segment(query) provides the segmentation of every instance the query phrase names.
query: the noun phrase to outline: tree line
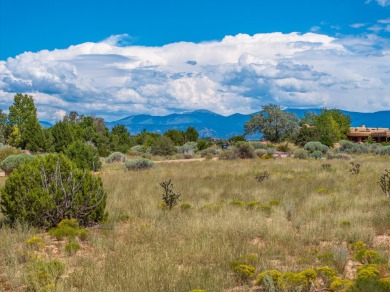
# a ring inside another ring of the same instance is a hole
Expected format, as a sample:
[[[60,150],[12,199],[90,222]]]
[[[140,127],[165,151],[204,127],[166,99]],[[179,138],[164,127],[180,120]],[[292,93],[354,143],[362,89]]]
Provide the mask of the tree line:
[[[103,118],[85,115],[80,115],[76,111],[72,111],[64,116],[62,120],[57,122],[51,128],[45,128],[41,126],[38,119],[33,97],[19,93],[14,96],[14,102],[9,108],[9,115],[0,109],[0,143],[6,144],[14,147],[35,152],[51,152],[64,153],[71,144],[77,142],[83,142],[97,150],[99,156],[105,157],[114,151],[125,153],[132,147],[138,145],[142,145],[146,147],[151,147],[161,135],[160,134],[144,131],[136,135],[131,135],[125,126],[120,124],[113,127],[109,130]],[[199,132],[193,127],[188,127],[186,131],[182,131],[174,129],[166,131],[162,136],[169,138],[174,146],[180,146],[188,142],[193,142],[198,140]]]

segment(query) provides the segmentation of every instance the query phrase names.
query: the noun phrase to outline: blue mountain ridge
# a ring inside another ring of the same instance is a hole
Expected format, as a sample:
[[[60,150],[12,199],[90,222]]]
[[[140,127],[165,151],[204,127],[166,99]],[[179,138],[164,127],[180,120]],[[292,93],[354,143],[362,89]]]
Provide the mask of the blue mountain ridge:
[[[134,135],[144,130],[161,134],[168,130],[173,129],[181,130],[185,131],[190,126],[196,127],[201,137],[212,137],[224,139],[243,134],[244,124],[250,119],[250,115],[236,113],[228,116],[224,116],[207,110],[196,110],[191,112],[176,113],[164,116],[155,116],[143,114],[139,115],[129,116],[125,118],[106,123],[109,128],[119,124],[126,126],[130,133]],[[363,124],[369,127],[385,127],[390,128],[390,111],[382,111],[371,113],[365,113],[345,111],[342,110],[343,113],[350,116],[352,122],[351,126],[360,126]],[[306,112],[320,113],[322,109],[286,109],[287,112],[294,113],[300,118],[304,116]],[[45,127],[51,127],[50,123],[41,120],[41,125]],[[252,138],[258,138],[258,136],[253,136]]]

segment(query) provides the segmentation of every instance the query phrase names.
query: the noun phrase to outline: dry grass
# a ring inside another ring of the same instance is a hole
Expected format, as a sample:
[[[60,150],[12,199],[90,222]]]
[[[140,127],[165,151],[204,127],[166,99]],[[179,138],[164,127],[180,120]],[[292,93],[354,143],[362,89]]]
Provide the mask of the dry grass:
[[[107,209],[111,220],[101,229],[92,229],[87,248],[71,257],[51,253],[51,257],[58,258],[65,263],[66,271],[58,286],[59,291],[81,290],[88,291],[189,291],[193,289],[204,289],[208,291],[222,291],[238,286],[229,268],[229,262],[247,254],[257,254],[260,260],[255,264],[258,272],[266,268],[277,268],[283,271],[328,265],[334,266],[341,274],[348,259],[348,243],[363,239],[368,245],[374,244],[375,235],[390,234],[390,203],[381,192],[377,182],[381,173],[389,164],[389,158],[365,157],[358,160],[362,167],[358,175],[349,175],[347,161],[331,161],[331,170],[322,170],[322,161],[285,159],[273,160],[201,161],[181,163],[161,163],[153,170],[134,172],[124,172],[121,165],[107,166],[101,174],[109,196]],[[22,263],[18,262],[16,255],[28,238],[37,233],[36,230],[20,227],[13,229],[3,227],[0,231],[0,271],[4,271],[0,278],[0,286],[5,290],[17,290],[27,284]],[[162,192],[159,182],[172,178],[176,191],[182,193],[182,200],[193,207],[184,211],[178,206],[170,212],[159,208]],[[232,200],[245,202],[258,201],[264,206],[270,206],[270,211],[229,204]],[[377,245],[376,249],[385,257],[390,256],[390,245]],[[269,178],[259,183],[255,178],[256,174],[266,170],[271,174]],[[54,240],[42,235],[47,246],[53,245]],[[271,200],[278,201],[279,205],[268,205]]]

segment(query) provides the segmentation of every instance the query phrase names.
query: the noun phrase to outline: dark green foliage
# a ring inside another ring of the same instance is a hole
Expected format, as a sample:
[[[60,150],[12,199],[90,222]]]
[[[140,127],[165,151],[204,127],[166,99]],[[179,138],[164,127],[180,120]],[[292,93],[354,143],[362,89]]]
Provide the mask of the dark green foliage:
[[[201,151],[210,147],[213,145],[211,142],[204,140],[198,140],[197,143],[197,148],[200,152]]]
[[[127,129],[124,125],[117,125],[112,128],[110,137],[111,139],[111,143],[112,143],[115,150],[121,152],[126,153],[133,145],[134,147],[134,143],[131,138],[130,134]]]
[[[48,228],[56,226],[62,220],[68,218],[75,218],[83,225],[92,225],[105,219],[106,215],[104,211],[106,203],[106,194],[103,188],[101,179],[87,172],[77,169],[73,163],[63,155],[53,155],[49,154],[27,162],[15,169],[7,180],[4,187],[1,191],[1,212],[12,222],[20,221],[34,226]]]
[[[164,135],[165,136],[169,137],[171,139],[175,146],[179,146],[184,144],[185,142],[184,136],[184,132],[179,130],[173,129],[172,129],[165,132]]]
[[[163,188],[162,201],[165,205],[167,208],[171,210],[175,205],[177,205],[180,200],[180,198],[181,194],[175,192],[174,190],[174,186],[171,182],[171,178],[170,180],[161,182],[160,185]]]
[[[244,129],[245,135],[255,134],[257,132],[261,133],[266,140],[273,142],[281,142],[292,137],[296,133],[298,129],[298,124],[299,120],[297,116],[293,114],[283,111],[280,106],[271,104],[262,107],[262,110],[259,114],[251,115],[251,120],[244,124]]]
[[[86,145],[84,142],[79,141],[75,141],[65,150],[65,154],[78,168],[87,170],[96,171],[101,169],[101,163],[96,149],[91,146]]]
[[[228,139],[228,141],[231,145],[232,144],[239,142],[246,142],[246,140],[244,136],[242,135],[237,135],[239,136],[234,136]]]
[[[0,168],[4,170],[7,174],[9,174],[20,165],[28,161],[33,159],[33,156],[29,155],[30,154],[20,153],[22,154],[13,155],[9,156],[3,160],[0,164]]]
[[[170,138],[166,136],[162,136],[158,138],[157,139],[153,144],[151,148],[151,154],[165,156],[174,154],[177,151],[174,145],[174,144]]]
[[[61,122],[57,122],[54,126],[50,128],[53,139],[53,146],[55,151],[59,153],[65,151],[66,149],[75,139],[73,128],[69,123]]]
[[[254,158],[255,156],[255,151],[254,147],[248,142],[240,141],[235,143],[235,149],[237,157],[244,159],[249,158]]]
[[[155,166],[154,162],[148,159],[142,158],[137,158],[139,159],[134,159],[128,160],[125,162],[125,166],[127,170],[139,171],[140,170],[151,169],[155,167]]]
[[[349,116],[343,114],[340,110],[334,109],[323,109],[320,114],[309,113],[305,114],[305,116],[301,121],[301,129],[303,132],[302,134],[298,134],[298,139],[297,143],[303,142],[304,140],[313,141],[319,141],[323,144],[328,146],[332,146],[336,142],[342,139],[346,139],[346,135],[349,131],[351,121]],[[307,124],[314,127],[305,127],[304,124]]]
[[[19,93],[14,96],[14,100],[13,104],[9,107],[9,120],[10,126],[16,127],[19,130],[16,132],[16,137],[12,138],[14,145],[12,146],[20,147],[23,149],[27,149],[35,152],[42,151],[44,147],[45,143],[45,136],[39,123],[37,116],[37,111],[35,106],[34,101],[32,96],[24,95]]]
[[[186,142],[196,142],[198,140],[199,134],[197,130],[194,127],[190,126],[189,126],[186,131],[185,130],[184,137]]]

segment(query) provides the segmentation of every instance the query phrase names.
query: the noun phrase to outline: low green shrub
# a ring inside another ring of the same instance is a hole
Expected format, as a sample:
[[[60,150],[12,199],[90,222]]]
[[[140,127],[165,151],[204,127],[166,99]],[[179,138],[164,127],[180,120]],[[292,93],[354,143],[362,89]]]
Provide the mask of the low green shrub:
[[[357,154],[368,153],[369,151],[369,146],[364,145],[350,141],[346,140],[342,140],[339,142],[340,146],[338,149],[338,151],[349,153],[353,153]]]
[[[65,252],[69,255],[73,255],[77,253],[77,252],[81,247],[79,243],[71,241],[72,242],[70,242],[66,244],[64,250],[65,248]]]
[[[197,150],[197,143],[195,142],[187,142],[187,143],[181,146],[176,146],[177,152],[183,154],[187,153],[190,154],[194,154]]]
[[[246,202],[246,207],[249,209],[253,209],[259,205],[260,205],[260,202],[258,201],[251,201],[247,203]]]
[[[327,266],[322,266],[324,267],[320,267],[316,268],[317,276],[323,280],[325,286],[328,287],[330,286],[333,280],[336,275],[337,274],[335,270]]]
[[[127,156],[120,152],[114,152],[110,154],[105,160],[106,163],[121,163],[125,162]]]
[[[328,152],[329,148],[329,147],[325,145],[320,142],[317,142],[313,141],[311,142],[307,142],[304,147],[304,150],[308,151],[309,155],[317,151],[321,152],[321,154],[325,154]]]
[[[24,163],[33,159],[33,156],[29,155],[30,154],[20,153],[22,154],[12,155],[11,155],[5,158],[0,164],[0,168],[4,170],[6,174],[9,174],[20,165],[24,164]]]
[[[17,155],[23,153],[25,153],[21,150],[10,146],[6,146],[0,149],[0,163],[6,158],[11,155]]]
[[[181,210],[188,210],[192,208],[191,204],[187,203],[181,203],[180,206]]]
[[[265,271],[260,273],[256,279],[255,284],[257,286],[268,288],[273,287],[277,287],[279,280],[282,276],[282,274],[280,271],[276,270],[267,270]]]
[[[35,236],[30,238],[26,241],[26,246],[31,249],[37,250],[45,247],[45,243],[44,245],[42,238],[38,237],[39,236]]]
[[[330,160],[334,159],[343,160],[350,160],[353,158],[349,155],[344,153],[338,153],[334,154],[329,152],[327,154],[327,159]]]
[[[357,279],[362,279],[362,278],[366,279],[369,278],[374,279],[378,279],[380,274],[380,272],[376,267],[375,265],[371,264],[366,264],[362,266],[358,266]]]
[[[249,142],[239,141],[234,144],[235,146],[236,156],[239,158],[243,159],[247,159],[254,158],[255,156],[255,150],[253,146]]]
[[[390,155],[390,146],[384,146],[380,148],[379,147],[376,151],[376,154],[381,155]]]
[[[221,160],[233,160],[238,158],[237,153],[233,147],[224,150],[219,153],[218,158]]]
[[[234,200],[230,202],[229,201],[229,205],[241,207],[245,206],[245,203],[242,201]]]
[[[26,285],[27,287],[27,291],[44,291],[45,287],[51,286],[55,289],[59,280],[61,276],[65,271],[65,267],[62,263],[57,260],[46,261],[40,260],[36,260],[31,262],[26,266],[27,272],[27,281]]]
[[[206,157],[208,155],[212,155],[212,157],[217,156],[220,151],[220,149],[215,145],[213,145],[205,149],[203,149],[200,153],[201,157]]]
[[[293,154],[294,158],[301,159],[306,159],[310,156],[309,155],[308,151],[307,151],[303,149],[296,149]]]
[[[152,169],[155,167],[155,163],[148,159],[143,158],[140,158],[136,159],[126,160],[125,165],[125,166],[127,170],[140,171],[138,170]]]
[[[246,283],[247,282],[253,278],[255,274],[255,269],[252,265],[240,264],[233,268],[233,270],[235,275],[238,281],[242,283]]]
[[[257,157],[261,157],[267,155],[268,153],[266,149],[256,149],[254,152]]]
[[[323,154],[321,151],[317,150],[309,154],[309,155],[311,158],[320,159],[322,158]]]
[[[353,287],[354,283],[353,281],[347,279],[343,279],[336,277],[335,277],[332,282],[330,286],[330,290],[334,292],[345,292],[349,289]]]
[[[57,227],[52,228],[49,230],[49,234],[53,236],[58,240],[63,240],[61,239],[67,238],[68,240],[72,240],[76,238],[77,237],[81,239],[79,240],[84,240],[87,238],[88,234],[88,230],[84,229],[81,229],[77,220],[73,219],[63,219],[57,226]]]

